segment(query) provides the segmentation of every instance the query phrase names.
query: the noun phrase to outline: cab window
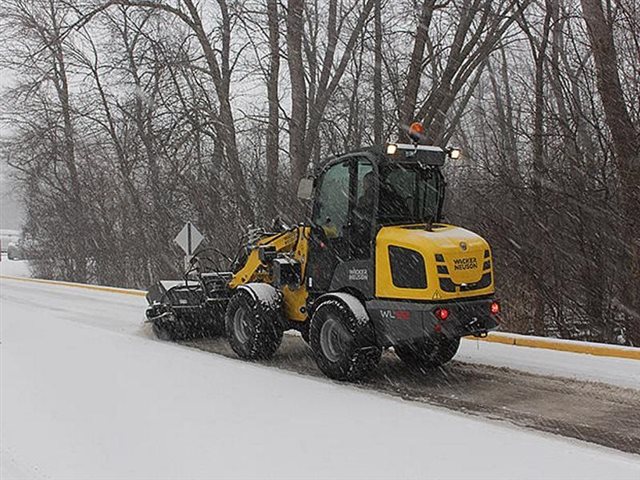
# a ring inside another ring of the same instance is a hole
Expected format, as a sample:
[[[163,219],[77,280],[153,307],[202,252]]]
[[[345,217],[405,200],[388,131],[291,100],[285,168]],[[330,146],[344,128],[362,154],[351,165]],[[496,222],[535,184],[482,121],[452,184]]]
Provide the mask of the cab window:
[[[329,238],[342,237],[348,220],[350,179],[350,172],[349,163],[346,161],[334,165],[327,170],[323,175],[317,198],[317,201],[312,220],[315,225],[322,227]]]
[[[357,165],[357,169],[355,201],[352,220],[351,239],[351,248],[352,254],[355,259],[365,259],[370,258],[373,222],[375,207],[377,185],[374,171],[372,163],[367,160],[358,160]]]

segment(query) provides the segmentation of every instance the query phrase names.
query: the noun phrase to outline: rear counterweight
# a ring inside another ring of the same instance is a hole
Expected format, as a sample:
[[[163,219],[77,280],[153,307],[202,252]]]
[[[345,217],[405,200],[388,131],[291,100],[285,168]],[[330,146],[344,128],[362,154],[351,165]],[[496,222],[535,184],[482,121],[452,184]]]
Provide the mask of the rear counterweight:
[[[443,335],[449,338],[457,338],[468,335],[474,335],[481,336],[494,329],[498,326],[498,316],[491,313],[492,298],[485,299],[435,303],[429,302],[416,302],[385,300],[371,300],[366,302],[366,308],[375,327],[378,341],[383,348],[420,339],[435,337]],[[440,309],[444,309],[448,312],[445,320],[439,318],[435,313]]]

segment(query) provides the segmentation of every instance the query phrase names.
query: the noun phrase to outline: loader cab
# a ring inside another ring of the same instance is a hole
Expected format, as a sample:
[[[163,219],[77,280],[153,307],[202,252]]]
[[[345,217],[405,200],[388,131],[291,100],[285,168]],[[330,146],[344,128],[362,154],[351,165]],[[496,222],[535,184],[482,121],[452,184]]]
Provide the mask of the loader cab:
[[[393,146],[347,154],[329,162],[316,175],[314,199],[311,216],[311,249],[307,274],[307,286],[310,291],[319,293],[346,287],[359,292],[364,298],[372,298],[374,289],[375,238],[380,228],[389,225],[429,225],[440,220],[445,184],[440,169],[446,155],[445,151],[437,147]]]

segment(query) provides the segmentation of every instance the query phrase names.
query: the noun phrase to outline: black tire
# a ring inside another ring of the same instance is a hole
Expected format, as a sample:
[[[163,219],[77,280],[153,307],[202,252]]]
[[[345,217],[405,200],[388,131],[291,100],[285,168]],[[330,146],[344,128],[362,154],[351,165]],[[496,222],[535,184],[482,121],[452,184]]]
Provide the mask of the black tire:
[[[455,338],[451,339],[444,336],[441,336],[436,339],[427,339],[408,344],[394,346],[394,350],[397,356],[406,364],[421,370],[439,367],[450,361],[457,353],[460,343],[460,338]]]
[[[305,323],[300,330],[301,337],[302,337],[304,341],[308,344],[310,344],[310,328],[309,323],[311,322],[305,322]]]
[[[319,304],[313,313],[310,325],[310,343],[318,366],[322,372],[330,378],[343,381],[356,381],[366,376],[377,366],[381,356],[381,348],[376,344],[374,327],[369,318],[359,320],[346,303],[335,297],[330,297]]]
[[[271,358],[280,346],[283,336],[283,330],[279,323],[279,315],[276,308],[255,300],[249,292],[240,289],[229,301],[225,316],[225,328],[227,337],[231,347],[237,355],[244,359],[254,360]]]

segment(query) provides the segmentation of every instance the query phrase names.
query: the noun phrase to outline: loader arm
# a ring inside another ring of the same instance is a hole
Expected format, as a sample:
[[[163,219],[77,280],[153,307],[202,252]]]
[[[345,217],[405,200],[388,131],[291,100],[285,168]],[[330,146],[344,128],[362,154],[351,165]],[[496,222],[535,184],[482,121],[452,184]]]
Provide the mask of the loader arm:
[[[308,293],[303,281],[308,257],[308,243],[310,232],[310,227],[301,225],[275,235],[266,236],[250,247],[251,250],[244,265],[234,275],[229,284],[229,289],[234,289],[242,285],[253,282],[274,283],[273,272],[273,265],[268,262],[263,262],[260,257],[261,248],[273,248],[277,258],[286,257],[292,259],[300,264],[300,283],[296,285],[284,285],[278,286],[283,294],[283,313],[287,320],[300,322],[307,320],[306,304]]]

